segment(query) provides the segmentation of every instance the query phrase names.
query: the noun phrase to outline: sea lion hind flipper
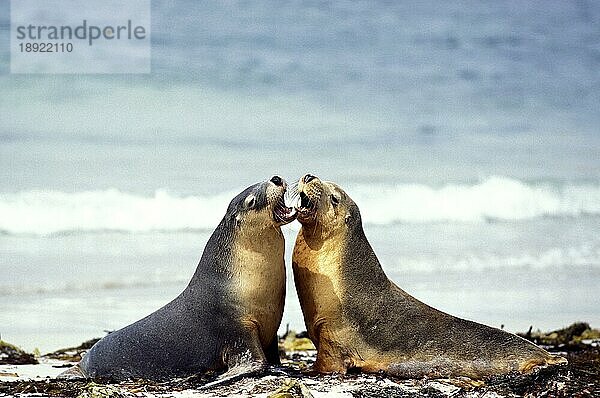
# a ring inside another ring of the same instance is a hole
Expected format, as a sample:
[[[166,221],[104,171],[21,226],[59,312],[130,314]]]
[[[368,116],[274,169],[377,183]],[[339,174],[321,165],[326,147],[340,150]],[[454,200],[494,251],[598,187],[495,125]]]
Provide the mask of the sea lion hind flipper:
[[[89,378],[84,374],[84,373],[82,369],[79,365],[78,363],[70,368],[69,368],[55,377],[58,379],[70,380],[85,379]]]
[[[557,355],[550,355],[550,357],[546,360],[547,365],[564,365],[568,364],[568,362],[567,358]]]
[[[557,355],[548,354],[545,358],[541,359],[534,359],[527,361],[519,366],[519,371],[522,373],[529,373],[539,368],[543,368],[548,366],[559,365],[564,365],[568,364],[568,360],[564,357]]]
[[[209,389],[218,386],[230,384],[245,377],[257,376],[263,374],[268,366],[264,363],[256,362],[251,362],[253,363],[238,364],[219,376],[213,381],[206,384],[199,388],[202,390]]]

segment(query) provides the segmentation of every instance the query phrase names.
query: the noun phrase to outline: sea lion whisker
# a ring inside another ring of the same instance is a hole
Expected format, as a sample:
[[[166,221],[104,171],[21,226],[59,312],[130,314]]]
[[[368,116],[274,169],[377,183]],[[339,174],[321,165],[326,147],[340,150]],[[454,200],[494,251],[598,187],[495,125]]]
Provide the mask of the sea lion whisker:
[[[274,217],[276,222],[282,222],[284,221],[280,215],[276,212],[274,212]]]
[[[296,186],[288,187],[284,195],[284,201],[288,201],[289,202],[291,207],[296,207],[298,200],[299,194],[300,194],[298,190],[297,183]]]

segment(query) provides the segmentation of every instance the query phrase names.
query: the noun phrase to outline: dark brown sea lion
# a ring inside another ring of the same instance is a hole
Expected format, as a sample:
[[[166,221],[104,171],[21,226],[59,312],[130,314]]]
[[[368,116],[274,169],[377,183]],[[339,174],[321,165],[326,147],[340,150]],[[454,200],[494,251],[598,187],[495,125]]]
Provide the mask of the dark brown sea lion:
[[[466,376],[478,378],[515,371],[528,372],[537,367],[567,362],[564,358],[553,355],[514,334],[446,314],[415,299],[388,279],[364,233],[359,208],[339,186],[306,174],[299,182],[300,202],[298,206],[298,219],[302,225],[296,241],[293,256],[294,278],[308,333],[318,349],[314,370],[324,373],[345,373],[350,369],[359,369],[365,372],[383,372],[405,378]]]
[[[222,379],[264,370],[270,363],[279,363],[276,334],[282,318],[285,292],[284,239],[280,226],[295,219],[295,210],[285,206],[283,198],[287,185],[282,178],[275,176],[269,180],[249,187],[232,200],[224,217],[208,241],[194,275],[186,289],[174,300],[150,315],[124,328],[109,334],[93,346],[76,367],[64,373],[64,377],[107,378],[117,380],[144,378],[157,380],[203,373],[210,370],[227,370]]]

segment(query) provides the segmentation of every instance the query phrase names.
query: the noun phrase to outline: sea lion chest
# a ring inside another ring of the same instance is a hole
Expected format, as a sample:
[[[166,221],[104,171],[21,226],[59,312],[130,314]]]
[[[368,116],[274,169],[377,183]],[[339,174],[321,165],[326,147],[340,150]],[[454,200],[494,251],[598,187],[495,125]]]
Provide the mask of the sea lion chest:
[[[282,317],[285,298],[285,283],[284,246],[283,236],[280,232],[271,236],[256,237],[253,242],[239,242],[235,249],[233,258],[234,268],[231,288],[237,300],[242,317],[242,323],[253,324],[258,327],[259,337],[263,346],[267,346],[275,336]],[[254,243],[260,241],[260,246]]]
[[[321,241],[306,238],[302,232],[298,235],[293,254],[293,268],[296,287],[308,330],[309,334],[313,332],[315,327],[323,323],[335,324],[341,314],[341,303],[343,296],[344,288],[340,274],[341,249],[339,249],[342,242],[332,239]]]

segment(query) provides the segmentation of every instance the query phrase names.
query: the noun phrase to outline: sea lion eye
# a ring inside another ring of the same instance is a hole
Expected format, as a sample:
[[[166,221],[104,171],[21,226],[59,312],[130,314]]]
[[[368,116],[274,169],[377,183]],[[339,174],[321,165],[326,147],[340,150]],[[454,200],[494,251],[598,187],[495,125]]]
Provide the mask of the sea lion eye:
[[[331,202],[334,206],[337,206],[339,203],[339,198],[338,198],[334,195],[333,194],[330,196]]]
[[[256,198],[255,196],[251,194],[245,200],[245,207],[249,209],[253,208],[255,206],[256,202]]]

